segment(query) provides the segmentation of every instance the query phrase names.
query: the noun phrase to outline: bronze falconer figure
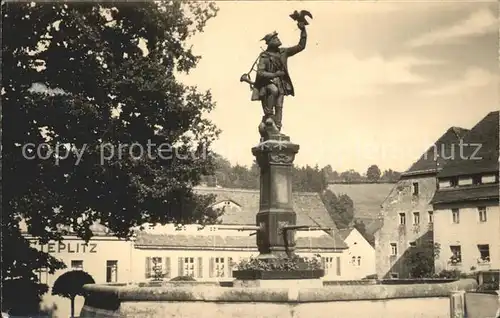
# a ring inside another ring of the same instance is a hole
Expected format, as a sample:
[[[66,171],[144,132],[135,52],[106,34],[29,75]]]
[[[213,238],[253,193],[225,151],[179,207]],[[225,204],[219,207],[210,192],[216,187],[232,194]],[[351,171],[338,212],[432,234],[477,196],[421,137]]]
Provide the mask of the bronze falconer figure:
[[[308,11],[303,10],[299,12],[296,11],[289,16],[297,22],[297,26],[301,30],[299,43],[291,47],[283,48],[277,32],[275,31],[264,36],[261,40],[265,41],[267,45],[267,49],[259,54],[257,59],[252,66],[249,72],[242,75],[239,81],[249,83],[252,91],[251,101],[261,101],[264,115],[259,126],[259,131],[263,139],[266,139],[270,133],[279,134],[282,127],[282,113],[284,96],[294,96],[295,92],[289,72],[287,63],[288,58],[304,50],[306,46],[307,38],[306,28],[304,27],[309,23],[305,20],[305,16],[313,17]],[[255,82],[251,81],[250,74],[254,69],[255,65],[257,65]]]

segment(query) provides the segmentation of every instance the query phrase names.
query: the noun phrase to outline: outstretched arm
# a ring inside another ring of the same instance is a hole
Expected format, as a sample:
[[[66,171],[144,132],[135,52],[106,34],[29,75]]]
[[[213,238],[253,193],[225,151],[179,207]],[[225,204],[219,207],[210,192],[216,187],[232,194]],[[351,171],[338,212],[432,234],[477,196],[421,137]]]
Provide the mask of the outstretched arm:
[[[296,45],[285,49],[286,54],[290,57],[304,50],[306,46],[307,40],[307,34],[304,23],[298,23],[298,26],[301,31],[299,43]]]

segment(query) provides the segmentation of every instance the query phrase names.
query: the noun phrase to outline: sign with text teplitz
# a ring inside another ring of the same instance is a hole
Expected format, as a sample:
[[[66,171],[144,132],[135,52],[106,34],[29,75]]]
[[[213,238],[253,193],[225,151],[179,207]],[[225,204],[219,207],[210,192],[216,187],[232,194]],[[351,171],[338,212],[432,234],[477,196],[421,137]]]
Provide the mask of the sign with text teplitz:
[[[78,254],[97,253],[97,244],[92,242],[87,243],[75,241],[64,241],[60,242],[51,242],[42,245],[38,242],[34,242],[37,248],[42,251],[50,254],[59,253],[74,253]]]

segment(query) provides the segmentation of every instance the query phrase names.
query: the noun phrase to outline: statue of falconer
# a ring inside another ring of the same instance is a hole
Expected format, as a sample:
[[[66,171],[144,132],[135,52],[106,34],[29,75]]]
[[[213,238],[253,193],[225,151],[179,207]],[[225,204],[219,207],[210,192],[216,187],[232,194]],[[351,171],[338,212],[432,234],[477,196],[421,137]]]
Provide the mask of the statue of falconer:
[[[249,83],[252,89],[251,101],[261,101],[264,115],[259,129],[262,135],[266,133],[263,130],[262,126],[272,126],[275,133],[280,133],[282,126],[282,113],[284,97],[289,95],[294,96],[294,87],[289,73],[287,64],[288,58],[304,50],[306,46],[307,38],[306,28],[305,27],[307,23],[302,15],[302,19],[297,19],[297,25],[300,30],[300,39],[298,44],[291,47],[283,48],[277,32],[275,31],[266,35],[261,39],[267,44],[267,49],[260,54],[257,60],[256,79],[252,83],[248,74],[243,74],[240,80]]]

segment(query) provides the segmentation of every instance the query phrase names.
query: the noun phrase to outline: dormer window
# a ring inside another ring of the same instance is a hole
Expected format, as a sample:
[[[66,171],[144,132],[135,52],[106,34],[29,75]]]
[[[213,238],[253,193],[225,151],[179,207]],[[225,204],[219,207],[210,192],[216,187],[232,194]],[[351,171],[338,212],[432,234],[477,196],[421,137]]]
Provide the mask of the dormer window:
[[[459,178],[458,183],[461,186],[472,185],[473,183],[473,178],[471,177],[461,177],[463,178]]]
[[[452,178],[450,181],[450,186],[453,187],[457,187],[458,185],[458,179],[456,178]]]
[[[495,175],[485,175],[481,177],[481,183],[485,184],[489,184],[494,183],[497,181],[497,176]]]

